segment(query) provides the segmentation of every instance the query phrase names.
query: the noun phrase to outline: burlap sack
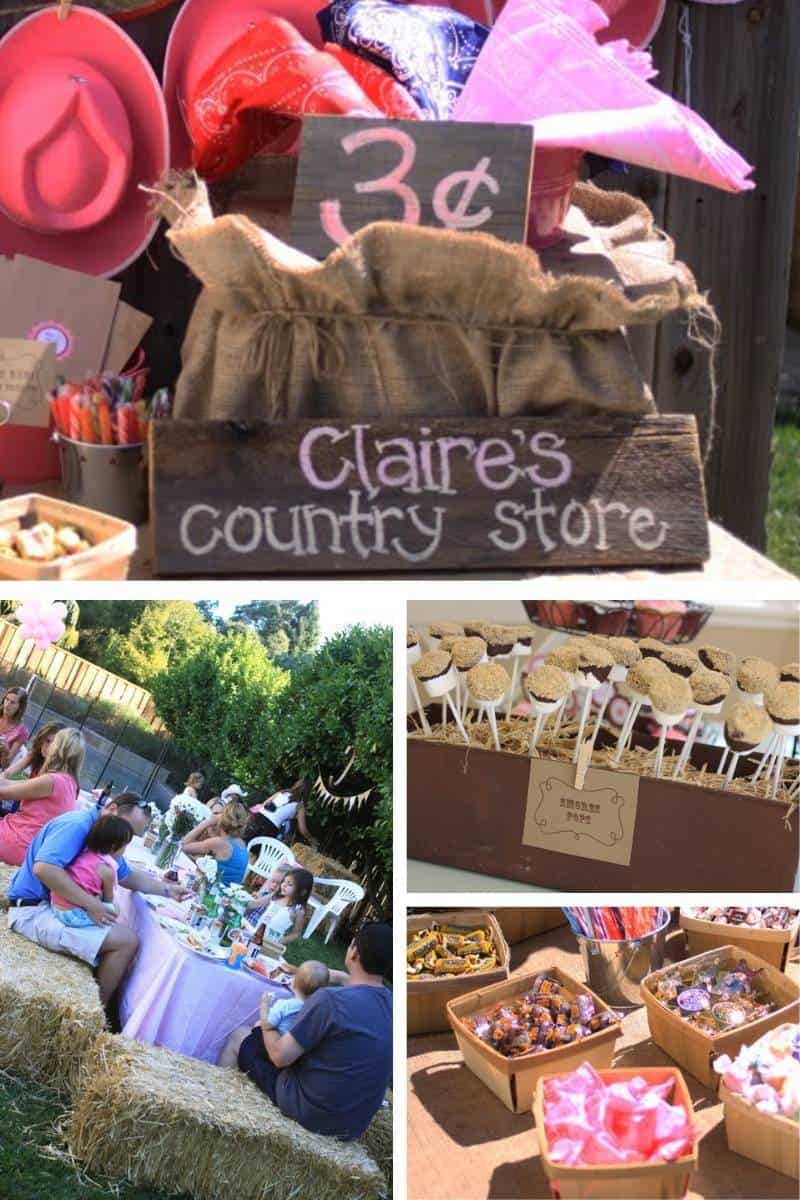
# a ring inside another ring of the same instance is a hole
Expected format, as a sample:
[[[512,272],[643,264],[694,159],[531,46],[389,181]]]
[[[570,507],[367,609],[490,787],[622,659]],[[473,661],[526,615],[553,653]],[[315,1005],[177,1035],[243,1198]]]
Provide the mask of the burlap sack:
[[[642,414],[654,411],[653,399],[628,349],[623,327],[657,322],[668,313],[704,305],[689,269],[673,262],[670,246],[654,229],[647,208],[631,198],[582,187],[596,258],[605,262],[614,281],[588,274],[554,275],[543,270],[536,252],[477,233],[466,234],[380,222],[366,227],[321,263],[302,255],[241,214],[213,216],[204,184],[184,175],[163,182],[161,210],[173,226],[167,234],[175,251],[203,284],[183,345],[183,368],[177,387],[175,414],[182,418],[264,419],[519,415],[590,416],[597,413]],[[654,247],[653,262],[626,277],[614,264],[620,247]]]

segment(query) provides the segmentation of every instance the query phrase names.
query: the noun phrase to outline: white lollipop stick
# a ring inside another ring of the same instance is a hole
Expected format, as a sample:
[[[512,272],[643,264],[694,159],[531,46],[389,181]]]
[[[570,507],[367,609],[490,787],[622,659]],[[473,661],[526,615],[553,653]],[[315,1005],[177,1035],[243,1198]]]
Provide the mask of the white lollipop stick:
[[[768,761],[770,764],[766,777],[768,779],[774,761],[777,748],[781,741],[780,736],[777,732],[773,732],[762,755],[758,766],[752,777],[751,783],[756,783],[759,779],[762,772]]]
[[[591,703],[592,695],[592,688],[587,686],[581,713],[573,760],[573,764],[577,764],[579,752]]]
[[[661,725],[660,730],[656,761],[656,776],[660,778],[662,774],[664,753],[667,729],[666,725]]]
[[[500,751],[500,746],[495,707],[496,706],[489,704],[491,705],[487,705],[487,714],[496,750]]]
[[[510,721],[511,712],[518,679],[520,663],[520,656],[514,654],[511,679],[511,683],[506,711],[505,719]]]
[[[738,762],[742,752],[733,752],[731,758],[726,774],[726,783],[729,783],[733,780]]]
[[[529,753],[532,756],[536,747],[543,726],[549,713],[538,711],[535,726],[530,740]]]
[[[614,762],[618,763],[624,750],[632,731],[640,710],[644,702],[644,697],[640,698],[638,697],[631,703],[618,739],[617,749]]]
[[[417,711],[423,730],[426,735],[430,735],[431,731],[430,725],[428,721],[419,691],[418,685],[412,669],[408,667],[408,677]]]
[[[470,740],[457,709],[452,699],[451,695],[447,693],[444,699],[445,713],[448,705],[449,705],[460,733],[468,745]]]
[[[723,774],[728,757],[730,753],[730,748],[726,746],[719,763],[717,769],[717,774]]]
[[[599,731],[607,708],[614,693],[612,691],[603,702],[598,713],[591,740],[590,751],[590,755],[593,753]]]
[[[691,726],[680,754],[677,760],[676,767],[673,773],[673,778],[678,778],[684,770],[687,764],[693,746],[698,734],[702,720],[703,712],[698,709],[695,714]]]
[[[553,729],[551,733],[551,741],[555,741],[560,729],[567,704],[570,698],[569,693],[559,705]]]
[[[777,798],[777,793],[785,765],[786,749],[785,740],[781,738],[780,754],[776,764],[770,797],[773,801]]]

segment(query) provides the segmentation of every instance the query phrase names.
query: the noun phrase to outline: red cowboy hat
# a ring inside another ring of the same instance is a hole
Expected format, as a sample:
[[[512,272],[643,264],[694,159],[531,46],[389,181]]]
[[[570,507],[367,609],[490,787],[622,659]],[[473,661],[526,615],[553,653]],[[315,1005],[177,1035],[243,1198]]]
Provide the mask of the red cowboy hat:
[[[309,0],[214,0],[186,0],[174,22],[167,45],[163,76],[163,85],[168,115],[171,141],[172,165],[177,168],[187,168],[192,162],[192,145],[185,119],[187,99],[195,93],[198,84],[212,64],[250,28],[272,17],[282,17],[296,27],[301,35],[319,49],[322,44],[315,14],[320,5]]]
[[[640,48],[649,45],[659,28],[664,15],[666,0],[595,0],[610,19],[609,27],[598,34],[598,40],[602,43],[618,39],[627,39],[633,46]]]
[[[155,75],[139,49],[113,21],[92,10],[78,6],[62,21],[56,9],[43,10],[21,21],[0,40],[0,144],[3,148],[3,168],[0,172],[0,254],[22,253],[94,275],[113,275],[135,260],[150,242],[157,224],[150,214],[150,200],[138,184],[152,185],[169,165],[169,147],[165,104]]]

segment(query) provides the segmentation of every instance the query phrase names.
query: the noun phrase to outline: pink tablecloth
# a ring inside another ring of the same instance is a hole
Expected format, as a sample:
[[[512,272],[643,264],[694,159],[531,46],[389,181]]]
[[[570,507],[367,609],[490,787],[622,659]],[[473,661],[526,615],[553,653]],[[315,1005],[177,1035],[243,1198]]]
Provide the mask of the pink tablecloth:
[[[118,888],[116,897],[121,909],[121,920],[135,930],[140,940],[140,951],[120,991],[120,1016],[123,1034],[141,1041],[165,1047],[216,1064],[231,1032],[239,1026],[256,1024],[261,996],[265,990],[284,997],[291,995],[288,989],[261,978],[243,968],[237,971],[185,949],[158,922],[142,895]]]

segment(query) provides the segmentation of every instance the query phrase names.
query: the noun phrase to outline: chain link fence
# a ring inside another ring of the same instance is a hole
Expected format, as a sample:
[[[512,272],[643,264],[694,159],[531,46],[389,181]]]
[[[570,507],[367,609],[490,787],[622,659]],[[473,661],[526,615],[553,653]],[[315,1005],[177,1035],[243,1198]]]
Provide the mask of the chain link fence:
[[[87,790],[113,784],[113,793],[129,790],[139,793],[163,810],[176,792],[182,791],[184,782],[193,765],[177,748],[166,732],[156,732],[136,713],[104,699],[81,697],[6,663],[0,663],[0,692],[11,686],[26,688],[29,696],[24,722],[32,734],[52,721],[80,729],[86,742],[86,755],[80,777],[80,787]]]

